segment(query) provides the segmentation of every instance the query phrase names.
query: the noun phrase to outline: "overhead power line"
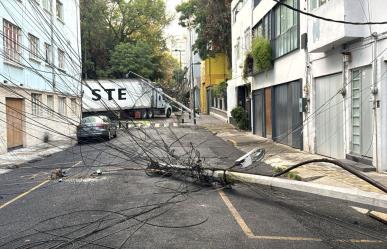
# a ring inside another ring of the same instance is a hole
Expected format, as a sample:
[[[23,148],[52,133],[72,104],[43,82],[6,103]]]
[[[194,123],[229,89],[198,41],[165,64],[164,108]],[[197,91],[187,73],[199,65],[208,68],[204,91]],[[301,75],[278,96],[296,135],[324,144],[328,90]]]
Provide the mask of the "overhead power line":
[[[302,14],[308,16],[318,19],[324,20],[325,21],[339,23],[353,25],[380,25],[387,24],[387,21],[373,22],[372,21],[366,22],[353,22],[341,20],[334,19],[328,18],[310,13],[305,11],[303,11],[297,8],[282,2],[283,1],[277,0],[271,0],[290,9],[294,11]]]

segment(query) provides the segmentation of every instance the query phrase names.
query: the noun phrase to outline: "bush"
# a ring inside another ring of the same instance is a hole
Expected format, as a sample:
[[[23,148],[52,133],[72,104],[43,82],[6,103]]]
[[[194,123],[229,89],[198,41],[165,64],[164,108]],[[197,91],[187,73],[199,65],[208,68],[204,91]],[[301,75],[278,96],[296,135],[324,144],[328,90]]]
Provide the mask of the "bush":
[[[248,52],[244,61],[243,76],[244,80],[245,79],[249,76],[251,76],[254,72],[254,59],[251,52]]]
[[[254,63],[257,71],[260,72],[267,71],[271,68],[272,64],[272,49],[270,43],[267,39],[260,37],[258,37],[253,40],[252,49],[251,53],[254,60]]]
[[[239,106],[235,108],[231,111],[231,114],[233,118],[237,124],[237,127],[242,130],[246,130],[248,127],[247,123],[248,119],[247,112],[241,107]]]
[[[225,95],[227,91],[227,83],[224,81],[214,86],[213,89],[214,96],[219,97],[221,97]]]

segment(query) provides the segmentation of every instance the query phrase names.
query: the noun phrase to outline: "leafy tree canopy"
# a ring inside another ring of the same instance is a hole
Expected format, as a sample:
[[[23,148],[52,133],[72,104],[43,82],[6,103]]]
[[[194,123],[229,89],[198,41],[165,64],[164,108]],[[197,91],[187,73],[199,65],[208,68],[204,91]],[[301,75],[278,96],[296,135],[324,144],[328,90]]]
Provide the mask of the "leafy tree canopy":
[[[214,1],[202,0],[189,0],[177,6],[176,10],[180,13],[179,24],[184,27],[192,27],[196,32],[198,36],[193,49],[199,54],[202,59],[205,59],[209,57],[213,57],[216,53],[225,53],[230,60],[231,56],[231,13],[230,9],[231,4],[231,0],[218,0]]]
[[[80,0],[83,55],[83,72],[85,77],[87,73],[88,78],[113,77],[121,77],[125,70],[130,68],[137,73],[142,74],[154,80],[164,79],[166,74],[160,72],[161,64],[165,55],[165,41],[163,35],[163,30],[169,23],[171,19],[166,13],[165,0]],[[118,54],[123,52],[127,57]],[[138,67],[140,65],[145,68]]]

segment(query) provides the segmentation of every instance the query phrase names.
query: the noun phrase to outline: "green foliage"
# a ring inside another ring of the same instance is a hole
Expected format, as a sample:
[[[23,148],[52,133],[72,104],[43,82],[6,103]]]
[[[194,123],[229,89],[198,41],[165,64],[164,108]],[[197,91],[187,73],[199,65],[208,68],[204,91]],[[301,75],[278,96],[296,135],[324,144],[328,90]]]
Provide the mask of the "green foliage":
[[[243,74],[243,78],[246,79],[247,77],[252,75],[254,70],[254,59],[251,52],[248,52],[244,61]]]
[[[302,181],[302,179],[300,175],[299,176],[297,172],[289,172],[283,175],[288,178],[293,180]],[[274,174],[277,174],[282,172],[287,169],[285,168],[287,167],[275,167],[272,169]]]
[[[242,130],[246,130],[248,128],[248,124],[247,123],[248,119],[247,112],[241,107],[239,106],[235,108],[231,111],[231,114],[233,118],[237,124],[237,127]]]
[[[214,1],[202,0],[189,0],[180,4],[176,9],[180,14],[179,24],[184,27],[191,26],[196,32],[198,36],[193,49],[199,54],[202,59],[215,56],[216,53],[225,53],[230,60],[231,56],[231,0]]]
[[[227,92],[227,83],[224,81],[218,84],[213,87],[213,93],[216,97],[220,97],[224,96]]]
[[[130,71],[132,71],[145,77],[150,77],[155,70],[156,66],[153,62],[154,58],[152,51],[149,45],[143,42],[137,42],[136,44],[122,43],[118,44],[114,49],[111,55],[110,63],[111,65],[111,70],[110,75],[115,76],[113,77],[121,78]]]
[[[153,80],[166,80],[166,74],[162,70],[162,66],[165,61],[165,44],[163,34],[163,30],[169,23],[171,19],[166,13],[165,0],[80,0],[81,18],[81,26],[83,76],[87,74],[88,78],[109,77],[121,77],[124,69],[131,68],[135,68],[137,72],[144,72]],[[140,51],[146,51],[145,58],[138,57],[141,65],[150,68],[139,69],[137,65],[127,66],[129,62],[133,63],[132,57],[127,59],[117,54],[117,50],[124,50],[123,43],[127,44],[127,47],[131,47],[136,48],[134,52],[127,54],[134,57]],[[141,44],[147,43],[149,48],[144,48]],[[115,58],[111,58],[114,54]]]
[[[272,64],[272,49],[270,43],[267,39],[260,37],[258,37],[253,40],[251,53],[254,60],[254,64],[257,71],[260,72],[267,71],[271,68]]]

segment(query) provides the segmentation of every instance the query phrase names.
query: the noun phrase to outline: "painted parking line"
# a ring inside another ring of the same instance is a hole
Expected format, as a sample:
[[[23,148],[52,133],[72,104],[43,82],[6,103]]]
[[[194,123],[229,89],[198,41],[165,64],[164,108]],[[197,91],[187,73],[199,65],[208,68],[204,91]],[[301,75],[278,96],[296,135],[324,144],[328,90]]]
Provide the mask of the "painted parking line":
[[[37,189],[41,187],[50,181],[51,180],[46,180],[44,181],[27,191],[21,194],[9,201],[5,203],[0,206],[0,209],[2,209],[11,204],[24,197],[32,192]]]
[[[0,209],[2,209],[13,203],[22,198],[26,196],[32,192],[38,189],[43,186],[49,182],[50,182],[50,180],[46,180],[33,187],[27,191],[17,196],[9,201],[5,203],[0,206]],[[80,161],[70,167],[70,169],[75,167],[79,165],[83,161]]]
[[[264,240],[271,240],[294,241],[307,241],[322,242],[323,240],[319,238],[305,237],[283,236],[259,236],[254,234],[232,203],[223,190],[218,190],[219,194],[221,198],[229,210],[231,214],[246,236],[251,239]],[[379,240],[352,239],[338,239],[333,241],[339,242],[362,243],[384,243],[383,241]]]

